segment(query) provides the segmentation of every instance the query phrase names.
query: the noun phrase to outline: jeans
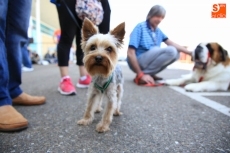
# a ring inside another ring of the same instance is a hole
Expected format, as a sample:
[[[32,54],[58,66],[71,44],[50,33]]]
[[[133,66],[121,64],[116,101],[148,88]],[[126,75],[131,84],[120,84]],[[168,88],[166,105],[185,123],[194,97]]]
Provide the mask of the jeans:
[[[28,49],[27,49],[29,42],[28,42],[23,46],[21,52],[22,50],[22,62],[23,66],[28,68],[32,68],[32,64]]]
[[[143,72],[143,73],[148,74],[153,76],[165,69],[166,67],[174,62],[179,59],[179,53],[176,49],[176,48],[172,46],[169,46],[164,48],[156,47],[155,47],[144,53],[140,55],[137,59],[140,67]],[[129,62],[128,60],[128,64],[130,68],[130,69],[134,71]]]
[[[20,95],[22,91],[20,87],[21,81],[21,68],[22,58],[21,51],[22,47],[26,44],[28,39],[27,36],[27,31],[29,24],[29,19],[31,11],[31,0],[0,0],[0,60],[0,74],[1,72],[0,79],[0,106],[7,105],[12,105],[12,99]]]

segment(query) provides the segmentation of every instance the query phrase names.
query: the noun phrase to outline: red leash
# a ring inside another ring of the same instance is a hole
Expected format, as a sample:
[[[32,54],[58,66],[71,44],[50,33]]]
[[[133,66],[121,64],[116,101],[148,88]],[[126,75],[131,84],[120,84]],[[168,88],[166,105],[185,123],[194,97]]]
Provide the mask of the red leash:
[[[143,86],[150,87],[163,86],[165,84],[163,83],[156,83],[158,84],[152,83],[140,84],[139,82],[142,77],[144,74],[143,72],[142,72],[138,74],[134,80],[134,82],[138,85]]]

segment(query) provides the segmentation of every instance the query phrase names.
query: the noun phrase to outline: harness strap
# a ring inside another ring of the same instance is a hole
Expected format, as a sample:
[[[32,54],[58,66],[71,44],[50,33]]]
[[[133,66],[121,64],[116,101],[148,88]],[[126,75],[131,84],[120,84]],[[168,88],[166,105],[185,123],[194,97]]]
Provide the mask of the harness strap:
[[[112,74],[109,79],[102,87],[97,84],[95,81],[94,86],[94,87],[101,91],[101,93],[105,93],[104,92],[108,87],[111,82],[112,82],[113,74]]]

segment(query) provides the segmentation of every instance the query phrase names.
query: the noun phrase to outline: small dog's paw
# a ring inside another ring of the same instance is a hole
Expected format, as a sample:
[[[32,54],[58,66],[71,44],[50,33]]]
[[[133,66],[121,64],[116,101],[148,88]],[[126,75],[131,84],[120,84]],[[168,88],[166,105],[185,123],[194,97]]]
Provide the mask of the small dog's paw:
[[[104,109],[102,107],[98,108],[97,108],[95,112],[95,113],[99,113]]]
[[[199,85],[195,84],[189,84],[184,87],[186,91],[191,92],[201,92],[202,91]]]
[[[80,125],[85,125],[83,126],[88,125],[92,123],[92,120],[90,119],[82,119],[78,121],[77,124]]]
[[[115,116],[119,116],[123,114],[123,113],[119,111],[115,111],[113,115]]]
[[[96,126],[96,131],[100,133],[103,133],[108,131],[111,129],[106,125],[104,125],[100,123]]]

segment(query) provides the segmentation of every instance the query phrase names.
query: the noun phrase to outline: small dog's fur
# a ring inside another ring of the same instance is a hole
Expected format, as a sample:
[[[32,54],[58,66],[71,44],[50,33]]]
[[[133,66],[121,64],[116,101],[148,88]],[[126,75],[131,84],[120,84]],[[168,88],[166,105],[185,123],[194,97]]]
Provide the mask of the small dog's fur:
[[[205,91],[209,92],[216,91],[227,91],[229,87],[230,83],[230,58],[228,57],[228,53],[222,46],[217,43],[200,43],[196,48],[194,52],[193,53],[192,58],[195,62],[194,70],[191,74],[185,75],[181,78],[177,79],[170,79],[165,81],[165,85],[178,86],[185,85],[185,87],[184,87],[186,91],[199,92],[205,92]]]
[[[122,46],[125,33],[125,24],[124,22],[118,25],[115,29],[111,30],[108,34],[100,34],[97,27],[87,18],[83,20],[82,33],[82,47],[84,54],[84,58],[83,60],[87,71],[93,78],[88,90],[88,101],[87,105],[86,110],[82,119],[78,121],[78,125],[89,125],[93,120],[95,112],[100,112],[102,109],[101,104],[104,97],[107,101],[107,105],[104,112],[102,119],[96,127],[96,131],[101,132],[105,132],[109,130],[109,126],[112,121],[113,114],[117,116],[122,114],[120,111],[121,100],[123,93],[123,78],[121,70],[117,65],[118,57],[118,49]],[[97,88],[97,85],[101,87],[108,82],[108,80],[112,77],[111,82],[106,89],[102,91]]]

